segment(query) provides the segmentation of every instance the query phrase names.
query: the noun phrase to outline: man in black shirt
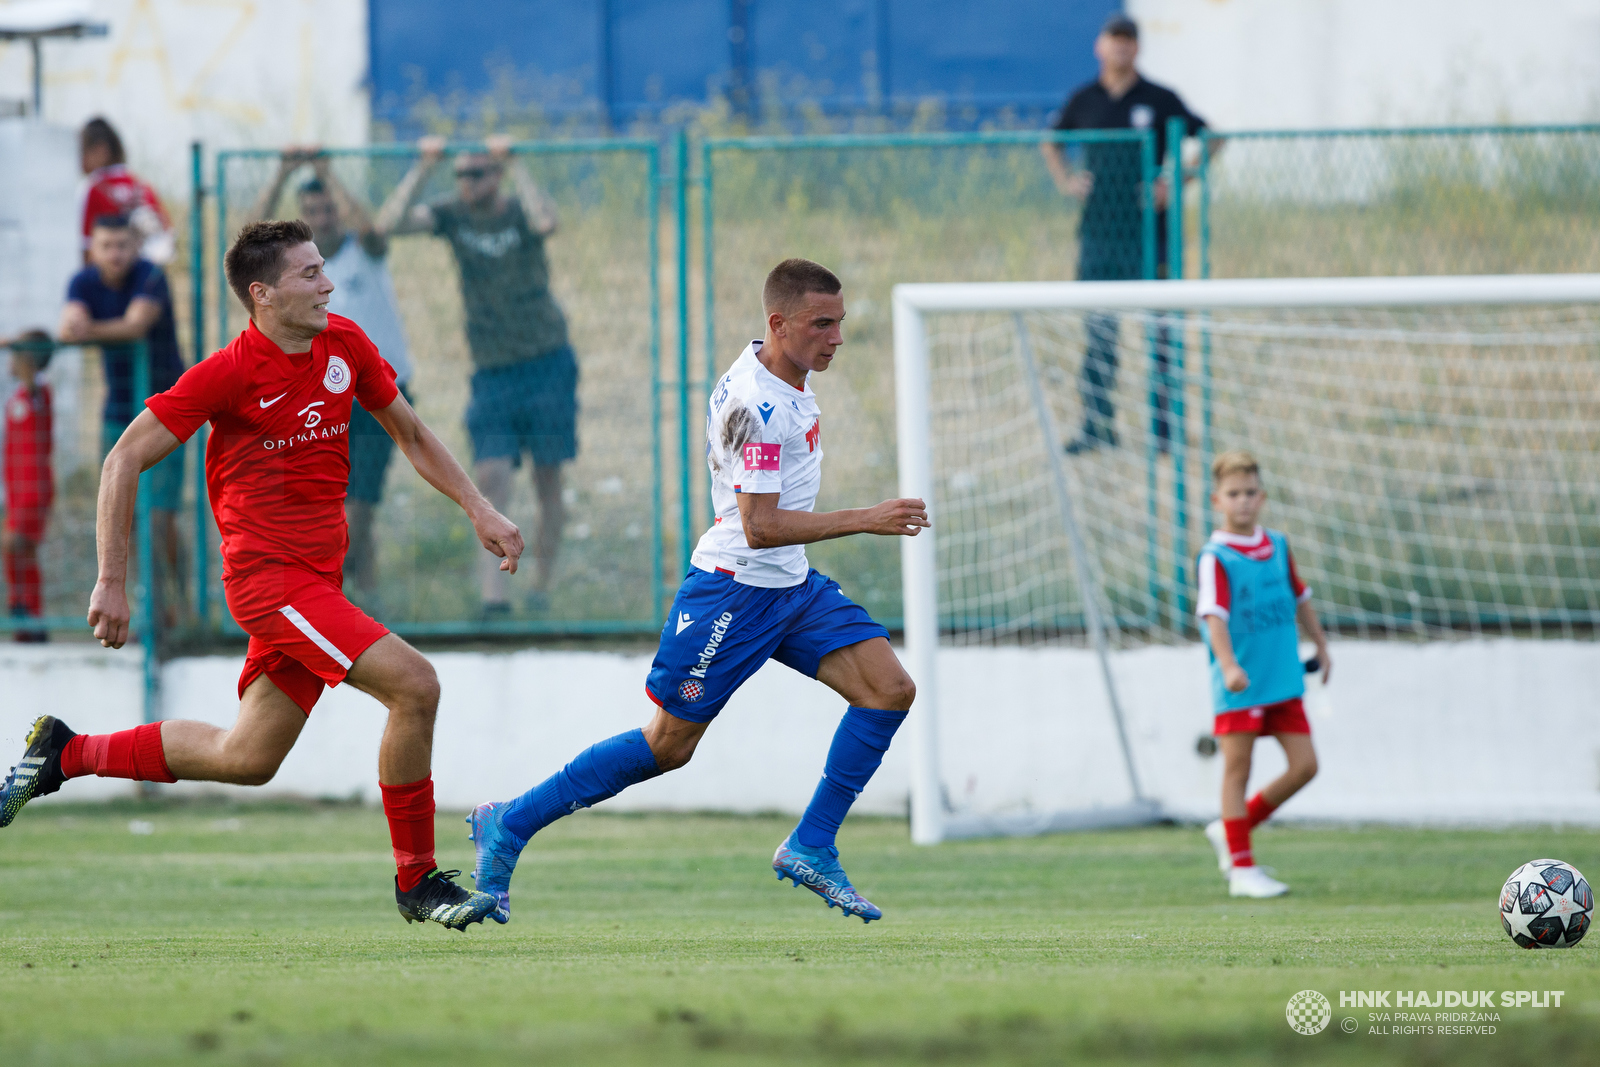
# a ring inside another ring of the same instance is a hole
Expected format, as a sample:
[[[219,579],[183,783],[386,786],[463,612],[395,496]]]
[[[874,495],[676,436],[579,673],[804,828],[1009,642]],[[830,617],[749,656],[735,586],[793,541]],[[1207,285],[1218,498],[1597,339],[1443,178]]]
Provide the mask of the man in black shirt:
[[[1079,232],[1079,281],[1133,280],[1143,277],[1143,200],[1145,185],[1139,144],[1131,141],[1082,145],[1080,166],[1071,166],[1061,144],[1047,139],[1040,147],[1052,178],[1063,195],[1083,201]],[[1173,91],[1143,79],[1136,67],[1139,31],[1133,20],[1117,13],[1108,19],[1094,46],[1101,74],[1069,96],[1052,127],[1056,130],[1121,129],[1153,130],[1156,166],[1160,166],[1167,149],[1166,128],[1169,118],[1181,118],[1190,137],[1206,126]],[[1086,347],[1079,387],[1085,413],[1082,434],[1066,446],[1069,455],[1116,443],[1112,397],[1115,385],[1119,317],[1092,313],[1085,318]],[[1150,189],[1155,212],[1157,277],[1166,277],[1168,181],[1158,176]],[[1158,385],[1153,427],[1163,450],[1167,448],[1166,330],[1157,330]]]
[[[559,226],[554,201],[511,156],[509,137],[489,137],[484,152],[463,153],[454,159],[455,195],[429,203],[412,203],[432,170],[444,157],[445,141],[429,136],[418,141],[419,161],[393,191],[376,220],[379,233],[426,232],[448,240],[457,262],[468,344],[474,368],[465,420],[474,451],[474,478],[480,490],[502,511],[509,507],[513,472],[526,452],[531,459],[540,513],[530,608],[541,612],[547,605],[565,517],[560,466],[577,456],[578,368],[563,312],[554,298],[545,244]],[[511,614],[509,581],[496,567],[480,567],[481,605],[486,620]],[[508,175],[513,196],[501,192]]]

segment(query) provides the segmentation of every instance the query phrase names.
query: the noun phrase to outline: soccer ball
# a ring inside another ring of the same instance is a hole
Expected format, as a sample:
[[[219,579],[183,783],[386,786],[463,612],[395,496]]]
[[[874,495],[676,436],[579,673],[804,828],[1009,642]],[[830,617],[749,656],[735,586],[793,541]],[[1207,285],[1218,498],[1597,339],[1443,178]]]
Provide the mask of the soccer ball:
[[[1590,924],[1594,907],[1593,894],[1589,884],[1572,864],[1552,859],[1538,859],[1522,865],[1511,874],[1503,887],[1500,902],[1501,919],[1506,934],[1522,948],[1571,947],[1583,938]]]

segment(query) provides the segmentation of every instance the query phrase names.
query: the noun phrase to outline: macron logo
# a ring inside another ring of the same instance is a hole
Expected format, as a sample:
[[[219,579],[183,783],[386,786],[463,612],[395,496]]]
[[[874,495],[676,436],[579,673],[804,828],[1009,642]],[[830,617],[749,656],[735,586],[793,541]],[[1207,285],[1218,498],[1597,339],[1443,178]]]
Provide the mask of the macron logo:
[[[681,634],[687,628],[693,624],[693,620],[689,617],[687,613],[680,613],[676,628],[676,634]]]
[[[282,399],[288,394],[285,392],[270,400],[264,399],[260,399],[258,402],[261,409],[265,409]]]

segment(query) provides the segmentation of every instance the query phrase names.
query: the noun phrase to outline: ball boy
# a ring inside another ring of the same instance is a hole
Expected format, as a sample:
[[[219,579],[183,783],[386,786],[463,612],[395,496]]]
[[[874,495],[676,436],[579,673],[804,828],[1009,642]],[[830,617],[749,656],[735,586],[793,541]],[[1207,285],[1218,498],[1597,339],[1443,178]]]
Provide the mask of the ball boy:
[[[1220,818],[1205,828],[1233,897],[1274,897],[1290,889],[1254,865],[1250,839],[1252,829],[1314,778],[1318,767],[1302,700],[1305,673],[1298,652],[1300,626],[1315,644],[1324,683],[1332,672],[1327,641],[1311,601],[1311,589],[1300,580],[1285,535],[1256,524],[1266,499],[1257,462],[1248,452],[1230,450],[1214,460],[1212,504],[1224,520],[1200,552],[1198,560],[1199,614],[1208,645],[1217,741],[1224,757]],[[1254,741],[1262,734],[1271,734],[1284,747],[1288,769],[1246,801]]]

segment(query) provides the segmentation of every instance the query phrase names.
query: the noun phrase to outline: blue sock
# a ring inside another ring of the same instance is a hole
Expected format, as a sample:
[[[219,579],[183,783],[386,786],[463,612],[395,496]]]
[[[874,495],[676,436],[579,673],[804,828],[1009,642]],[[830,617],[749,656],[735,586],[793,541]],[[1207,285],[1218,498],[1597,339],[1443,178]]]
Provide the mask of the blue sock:
[[[856,798],[880,765],[895,732],[907,715],[906,711],[876,710],[850,706],[839,724],[826,761],[824,775],[796,830],[799,843],[809,848],[832,847],[843,819]]]
[[[658,776],[661,772],[641,730],[636,729],[598,743],[583,751],[562,770],[509,803],[502,814],[502,823],[508,830],[525,840],[550,823],[573,812],[613,797],[629,786]]]

